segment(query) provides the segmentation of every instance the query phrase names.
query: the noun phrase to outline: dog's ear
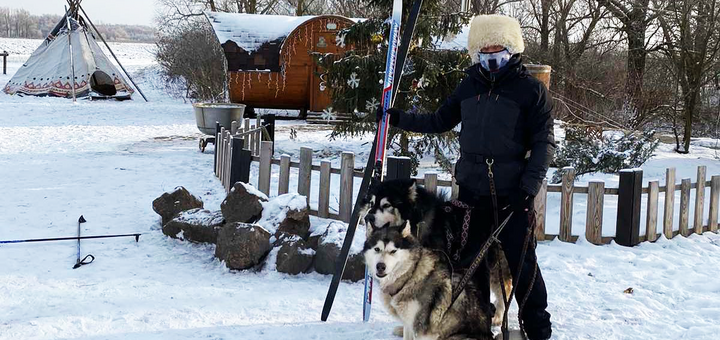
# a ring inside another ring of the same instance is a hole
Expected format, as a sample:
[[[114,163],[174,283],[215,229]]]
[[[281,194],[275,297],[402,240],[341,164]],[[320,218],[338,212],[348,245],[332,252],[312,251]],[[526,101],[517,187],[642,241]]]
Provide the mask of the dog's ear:
[[[402,237],[405,238],[409,238],[413,236],[412,233],[411,226],[409,221],[406,221],[405,225],[402,230],[401,233]]]
[[[411,179],[409,182],[408,194],[409,200],[409,201],[414,203],[416,201],[417,197],[417,183],[415,179]]]

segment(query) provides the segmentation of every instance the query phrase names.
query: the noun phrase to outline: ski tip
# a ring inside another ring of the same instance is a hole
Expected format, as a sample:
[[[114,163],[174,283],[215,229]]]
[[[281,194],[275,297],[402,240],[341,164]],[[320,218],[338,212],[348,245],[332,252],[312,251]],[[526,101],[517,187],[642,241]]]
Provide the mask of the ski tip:
[[[79,223],[83,223],[87,222],[84,218],[84,217],[85,216],[81,215],[78,220]]]

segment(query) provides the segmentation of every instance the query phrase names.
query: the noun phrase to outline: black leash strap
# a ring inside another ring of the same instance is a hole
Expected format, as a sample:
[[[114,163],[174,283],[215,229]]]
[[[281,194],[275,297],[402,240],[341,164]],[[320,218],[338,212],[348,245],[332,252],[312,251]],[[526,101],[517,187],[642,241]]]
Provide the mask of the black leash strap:
[[[481,264],[485,256],[494,242],[500,243],[498,237],[512,216],[512,211],[510,214],[503,222],[490,236],[483,246],[478,252],[475,258],[458,284],[453,290],[453,296],[448,309],[452,306],[460,295],[471,278]]]
[[[92,255],[88,254],[88,255],[83,258],[83,259],[79,261],[74,265],[73,269],[76,269],[82,266],[82,265],[86,265],[91,263],[94,261],[95,257]],[[89,257],[90,259],[91,260],[87,261]]]

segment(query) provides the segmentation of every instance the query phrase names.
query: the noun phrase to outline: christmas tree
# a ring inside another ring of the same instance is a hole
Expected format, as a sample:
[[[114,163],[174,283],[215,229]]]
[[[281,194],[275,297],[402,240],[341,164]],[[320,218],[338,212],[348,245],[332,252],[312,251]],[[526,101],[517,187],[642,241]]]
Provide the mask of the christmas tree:
[[[351,121],[335,126],[331,139],[376,132],[375,112],[380,103],[389,35],[389,25],[386,21],[392,8],[392,0],[369,0],[364,3],[373,12],[381,15],[361,21],[338,34],[336,41],[337,45],[348,45],[353,47],[342,55],[315,55],[328,85],[333,91],[333,104],[329,111],[353,113]],[[434,113],[466,75],[464,71],[472,61],[465,51],[441,50],[437,48],[442,39],[456,36],[471,17],[469,13],[449,13],[442,3],[428,0],[424,2],[416,26],[414,37],[408,54],[394,107],[411,112]],[[415,169],[423,155],[433,154],[440,165],[448,171],[451,167],[453,154],[458,151],[457,130],[442,134],[415,134],[391,128],[388,144],[392,154],[411,157]],[[413,0],[404,0],[403,24],[407,20]]]

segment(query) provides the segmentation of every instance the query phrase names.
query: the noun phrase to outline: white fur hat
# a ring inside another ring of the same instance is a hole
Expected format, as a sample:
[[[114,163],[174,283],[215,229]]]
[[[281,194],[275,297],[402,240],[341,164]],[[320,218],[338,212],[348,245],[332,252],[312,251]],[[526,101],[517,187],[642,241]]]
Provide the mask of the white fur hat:
[[[475,64],[479,63],[478,54],[482,48],[495,45],[505,46],[512,55],[522,53],[525,47],[519,22],[514,18],[502,15],[478,15],[472,21],[468,41],[468,51],[472,59]]]

